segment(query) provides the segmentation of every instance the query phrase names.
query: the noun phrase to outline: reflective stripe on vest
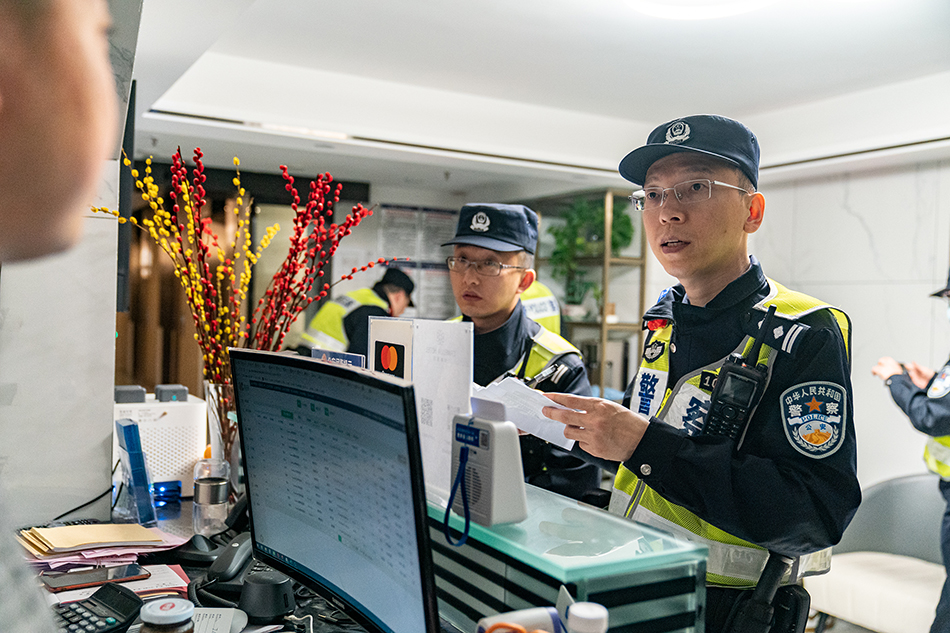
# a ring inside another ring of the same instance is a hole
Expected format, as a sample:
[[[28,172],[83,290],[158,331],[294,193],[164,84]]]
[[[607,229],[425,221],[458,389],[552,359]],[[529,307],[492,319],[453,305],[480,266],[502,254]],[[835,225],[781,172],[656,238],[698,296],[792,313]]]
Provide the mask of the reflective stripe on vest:
[[[371,288],[363,288],[346,293],[322,306],[310,323],[306,331],[301,335],[301,339],[310,345],[331,351],[345,352],[350,344],[344,328],[344,320],[350,313],[363,306],[377,306],[389,311],[389,303],[383,299]]]
[[[940,437],[928,437],[924,452],[924,460],[929,470],[937,474],[943,479],[950,480],[950,436],[942,436]]]
[[[769,554],[764,548],[734,536],[706,522],[690,511],[663,498],[621,463],[615,479],[609,510],[613,513],[675,533],[688,540],[708,546],[707,584],[743,587],[755,586]],[[673,325],[669,324],[663,328],[653,331],[645,346],[641,366],[632,389],[630,409],[649,417],[654,417],[691,435],[700,434],[709,408],[714,381],[725,359],[694,370],[679,379],[672,388],[668,388],[669,350]],[[770,279],[770,294],[755,307],[763,310],[774,304],[779,314],[792,320],[820,309],[829,309],[838,323],[847,345],[848,317],[836,309],[800,293],[790,291]],[[793,582],[802,576],[828,571],[830,560],[830,548],[801,559],[793,565],[791,578]],[[767,366],[766,385],[770,379],[774,362],[779,351],[762,345],[757,362]],[[754,340],[746,335],[734,350],[746,355],[750,350]],[[784,341],[790,345],[792,341],[793,332]]]
[[[534,343],[528,356],[524,374],[524,379],[530,379],[539,373],[548,366],[567,354],[573,353],[581,356],[580,351],[568,341],[557,334],[549,331],[543,327],[532,337]],[[518,375],[524,361],[523,356],[513,367],[498,377],[501,378],[507,375]],[[555,382],[560,378],[560,372],[556,372],[550,379]]]

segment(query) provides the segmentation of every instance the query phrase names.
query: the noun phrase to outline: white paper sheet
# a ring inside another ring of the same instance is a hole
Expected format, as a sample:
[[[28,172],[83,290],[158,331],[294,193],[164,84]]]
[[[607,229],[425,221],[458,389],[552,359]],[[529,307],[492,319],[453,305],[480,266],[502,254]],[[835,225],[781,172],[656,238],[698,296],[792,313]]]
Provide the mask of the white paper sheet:
[[[567,450],[573,447],[574,441],[564,437],[564,425],[548,418],[543,415],[542,408],[546,406],[567,409],[544,396],[542,392],[530,388],[517,378],[508,377],[503,380],[484,388],[473,386],[473,396],[503,403],[506,409],[507,418],[521,430],[529,433]]]

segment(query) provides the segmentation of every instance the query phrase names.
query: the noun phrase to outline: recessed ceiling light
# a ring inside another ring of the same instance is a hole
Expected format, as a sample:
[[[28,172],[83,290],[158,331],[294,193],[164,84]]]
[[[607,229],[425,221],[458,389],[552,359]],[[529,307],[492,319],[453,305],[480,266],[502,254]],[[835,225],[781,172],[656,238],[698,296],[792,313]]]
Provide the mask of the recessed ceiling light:
[[[773,3],[778,0],[629,0],[635,10],[650,16],[667,19],[692,20],[713,19],[734,16],[751,12]]]

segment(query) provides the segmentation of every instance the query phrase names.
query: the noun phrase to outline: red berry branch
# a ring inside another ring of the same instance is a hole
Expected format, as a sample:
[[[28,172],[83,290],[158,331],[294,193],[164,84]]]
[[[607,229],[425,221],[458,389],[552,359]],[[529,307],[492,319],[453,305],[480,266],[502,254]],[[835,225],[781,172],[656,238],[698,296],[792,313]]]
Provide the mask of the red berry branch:
[[[243,312],[253,268],[280,228],[277,224],[267,228],[258,245],[253,246],[250,231],[250,208],[244,204],[246,191],[241,185],[238,158],[234,159],[236,175],[233,181],[238,193],[234,212],[237,217],[237,229],[227,252],[212,229],[210,217],[202,217],[206,193],[203,154],[199,148],[194,150],[194,167],[189,170],[179,148],[172,158],[170,198],[173,202],[172,210],[167,212],[151,173],[151,157],[146,162],[145,175],[140,181],[138,170],[131,169],[136,185],[152,211],[152,217],[130,220],[145,229],[172,261],[194,319],[196,330],[195,338],[203,353],[205,381],[228,386],[231,380],[228,346],[275,351],[281,349],[290,326],[310,304],[325,297],[333,285],[358,273],[391,260],[380,258],[340,276],[333,284],[324,281],[330,263],[342,239],[351,233],[373,211],[358,203],[340,224],[333,222],[334,205],[338,203],[342,186],[326,172],[310,183],[307,201],[301,207],[301,198],[285,165],[280,168],[292,201],[293,229],[288,254],[272,278],[249,318]],[[208,404],[222,410],[219,418],[226,454],[230,454],[236,431],[235,425],[225,414],[232,403],[230,396],[222,395],[221,401]],[[126,156],[125,165],[132,166]]]

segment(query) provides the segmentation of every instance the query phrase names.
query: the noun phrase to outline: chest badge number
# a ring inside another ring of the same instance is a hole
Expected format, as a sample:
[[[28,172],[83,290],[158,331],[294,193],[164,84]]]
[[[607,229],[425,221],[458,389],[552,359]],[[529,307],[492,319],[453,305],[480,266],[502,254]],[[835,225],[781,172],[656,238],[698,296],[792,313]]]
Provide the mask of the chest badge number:
[[[791,445],[800,452],[811,457],[820,459],[832,454],[842,445],[846,426],[847,397],[843,388],[835,383],[815,381],[797,385],[785,391],[781,397],[781,409],[785,433]]]

